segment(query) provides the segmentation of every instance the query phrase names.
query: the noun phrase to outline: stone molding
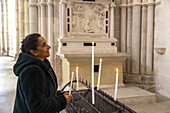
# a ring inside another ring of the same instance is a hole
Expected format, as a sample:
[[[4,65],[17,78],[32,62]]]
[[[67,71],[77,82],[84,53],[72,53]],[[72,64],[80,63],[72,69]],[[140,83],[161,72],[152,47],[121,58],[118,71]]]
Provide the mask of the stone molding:
[[[49,6],[54,6],[54,3],[52,2],[47,2],[46,4]]]
[[[152,2],[138,3],[126,4],[122,4],[118,7],[127,7],[140,6],[151,6],[160,5],[161,4],[161,0],[157,2]]]
[[[37,7],[39,5],[36,3],[29,3],[28,6],[31,7]]]

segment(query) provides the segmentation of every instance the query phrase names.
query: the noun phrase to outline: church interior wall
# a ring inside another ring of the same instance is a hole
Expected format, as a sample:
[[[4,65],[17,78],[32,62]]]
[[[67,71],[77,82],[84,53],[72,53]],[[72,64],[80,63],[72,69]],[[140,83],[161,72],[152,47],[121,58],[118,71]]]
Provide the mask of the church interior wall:
[[[154,35],[155,39],[154,44],[155,42],[154,49],[155,47],[154,54],[154,69],[156,80],[156,88],[157,92],[165,96],[170,98],[170,68],[169,70],[170,64],[169,60],[170,56],[170,50],[169,52],[170,46],[170,39],[169,35],[170,31],[169,25],[170,27],[170,11],[169,9],[170,5],[170,1],[168,0],[162,0],[162,3],[158,6],[156,6],[155,13],[155,31]],[[165,53],[164,52],[163,48],[166,48]],[[158,50],[161,49],[162,49],[162,51]],[[156,50],[157,48],[157,52]]]
[[[161,4],[157,5],[141,5],[141,11],[146,15],[147,11],[152,12],[152,8],[154,7],[154,20],[153,18],[154,24],[154,37],[150,36],[154,41],[153,46],[153,50],[151,51],[136,53],[136,51],[133,51],[135,55],[139,55],[139,58],[145,53],[144,57],[149,54],[149,60],[142,64],[144,61],[137,59],[139,64],[139,70],[132,71],[131,65],[123,68],[129,68],[130,72],[126,70],[124,70],[126,74],[131,74],[129,78],[134,80],[133,77],[139,78],[139,82],[144,82],[146,89],[152,83],[151,88],[154,87],[156,81],[156,91],[159,93],[168,97],[170,97],[168,94],[170,94],[170,79],[169,75],[170,71],[168,68],[170,65],[169,61],[170,53],[168,50],[170,48],[170,44],[168,35],[170,31],[169,27],[170,25],[170,11],[168,10],[170,6],[170,0],[141,0],[140,3],[144,2],[157,2],[161,1]],[[20,42],[26,34],[30,33],[35,32],[41,33],[43,36],[43,30],[47,31],[46,32],[45,37],[47,37],[47,41],[51,43],[51,37],[48,32],[51,32],[50,27],[52,24],[53,42],[53,66],[56,72],[58,77],[59,85],[61,85],[62,77],[62,60],[56,55],[55,55],[58,49],[58,40],[61,34],[60,23],[61,25],[60,18],[60,9],[60,0],[37,0],[39,1],[30,0],[28,4],[28,0],[24,3],[20,1],[20,2],[15,1],[16,6],[16,34],[15,34],[16,45],[13,43],[16,47],[17,50],[13,49],[14,53],[19,53],[19,46]],[[117,46],[117,51],[121,53],[121,21],[121,9],[123,1],[126,1],[125,7],[126,7],[126,15],[127,20],[125,24],[128,31],[128,17],[130,17],[130,22],[133,16],[128,13],[128,8],[133,14],[133,7],[139,7],[137,6],[128,6],[128,2],[134,2],[139,0],[115,0],[114,15],[114,37],[118,40],[116,44]],[[48,22],[48,17],[46,20],[42,20],[42,16],[48,16],[48,8],[52,8],[50,7],[52,6],[54,14],[53,23]],[[150,19],[145,17],[146,18],[142,19],[142,13],[137,16],[141,16],[140,21],[141,28],[141,32],[142,32],[142,20],[150,21]],[[31,13],[38,14],[38,23],[35,22],[35,18],[30,18],[32,17]],[[25,12],[18,9],[21,2],[24,7]],[[45,7],[45,11],[40,13],[40,9]],[[144,64],[144,71],[140,69]],[[143,34],[146,35],[146,29],[145,28]],[[140,35],[140,39],[143,35],[141,33],[136,35]],[[2,50],[3,46],[1,43],[0,50]],[[128,32],[125,34],[128,40]],[[147,67],[151,68],[151,70],[147,71]],[[145,25],[147,21],[144,21],[143,25]],[[34,10],[37,12],[28,12]],[[134,9],[134,14],[138,15],[137,14]],[[151,33],[148,36],[153,33],[148,30],[147,31]],[[128,45],[126,51],[124,52],[128,52]],[[146,82],[151,78],[150,82]],[[43,23],[43,21],[46,25],[46,28]],[[152,55],[153,53],[153,58],[151,61]],[[23,22],[24,17],[25,18],[24,23]],[[132,31],[132,26],[130,26],[130,27]],[[135,31],[131,33],[135,34]],[[136,39],[134,34],[134,40]],[[165,49],[165,53],[163,53],[164,51]],[[110,0],[105,0],[108,1]],[[25,14],[23,15],[20,14]],[[28,19],[29,16],[29,21]],[[2,21],[3,17],[1,20]],[[3,31],[1,34],[2,35]],[[132,81],[135,82],[137,81]]]

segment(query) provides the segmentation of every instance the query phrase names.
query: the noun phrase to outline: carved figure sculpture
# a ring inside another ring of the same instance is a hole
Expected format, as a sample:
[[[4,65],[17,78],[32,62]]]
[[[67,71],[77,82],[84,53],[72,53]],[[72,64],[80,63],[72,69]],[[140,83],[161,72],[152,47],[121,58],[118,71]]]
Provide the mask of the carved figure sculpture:
[[[104,6],[100,4],[97,4],[93,3],[95,4],[90,3],[86,4],[76,3],[72,5],[72,32],[80,34],[90,34],[88,33],[93,34],[97,34],[95,33],[100,34],[105,33],[105,8]]]

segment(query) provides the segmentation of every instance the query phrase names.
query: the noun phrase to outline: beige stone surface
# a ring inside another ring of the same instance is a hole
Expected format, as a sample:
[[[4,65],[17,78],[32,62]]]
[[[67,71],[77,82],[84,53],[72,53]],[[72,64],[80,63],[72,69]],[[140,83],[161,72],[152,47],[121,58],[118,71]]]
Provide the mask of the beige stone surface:
[[[156,101],[156,95],[152,93],[149,92],[137,87],[120,87],[122,88],[118,88],[117,95],[117,100],[125,104],[132,105],[138,104],[151,103],[155,103]],[[113,97],[114,97],[114,92],[115,92],[114,88],[112,89],[105,89],[104,91],[109,94]]]
[[[14,104],[15,93],[16,87],[17,78],[18,77],[14,76],[12,69],[14,62],[14,58],[10,57],[0,57],[0,113],[12,113]]]
[[[81,38],[83,37],[77,38],[72,38],[68,37],[70,38],[60,39],[58,40],[60,44],[59,49],[58,47],[58,51],[62,54],[78,54],[76,53],[82,54],[86,53],[87,54],[91,54],[92,48],[91,50],[91,46],[84,46],[85,43],[92,43],[92,42],[96,43],[96,46],[94,48],[94,53],[103,54],[103,53],[106,54],[110,54],[117,53],[117,48],[116,46],[117,39],[113,38],[108,39],[104,38]],[[66,42],[66,46],[62,46],[64,42],[65,44]],[[113,43],[115,44],[113,47],[112,44]]]
[[[140,25],[141,17],[140,12],[141,14],[141,10],[140,6],[134,6],[132,12],[132,20],[135,20],[133,21],[132,22],[132,54],[131,52],[132,56],[131,59],[132,57],[131,63],[132,63],[131,67],[132,67],[131,73],[139,74],[137,73],[139,73],[139,69],[140,63],[139,64],[140,56]],[[134,5],[136,3],[141,3],[141,0],[133,0]]]
[[[91,54],[64,54],[66,55],[61,55],[62,63],[62,81],[64,85],[70,81],[71,73],[72,72],[76,73],[75,72],[77,65],[79,68],[79,78],[84,79],[82,80],[87,80],[87,81],[92,83],[91,80]],[[126,54],[96,54],[95,57],[95,61],[94,65],[99,65],[99,59],[102,58],[103,60],[102,64],[101,77],[101,85],[113,85],[115,82],[115,69],[118,68],[119,70],[119,81],[118,79],[119,84],[123,85],[123,66],[122,68],[123,62],[128,55]],[[95,72],[94,75],[95,81],[94,79],[96,87],[97,86],[98,74],[98,72]]]
[[[169,9],[170,5],[170,1],[168,0],[162,0],[160,5],[156,6],[155,11],[155,32],[154,37],[155,35],[154,46],[156,48],[166,48],[166,49],[165,53],[161,55],[154,50],[154,70],[156,78],[156,82],[157,92],[158,92],[163,95],[170,98],[170,78],[169,73],[170,75],[170,68],[169,70],[170,64],[170,59],[169,61],[170,55],[170,50],[169,52],[170,46],[170,40],[169,36],[170,30],[169,28],[170,24],[170,13]]]
[[[157,102],[155,103],[150,103],[140,104],[132,105],[128,105],[130,108],[134,110],[138,113],[170,113],[170,107],[169,109],[170,104],[170,100],[167,98],[160,95],[157,95]]]
[[[13,59],[15,58],[5,57],[0,57],[0,72],[5,74],[1,74],[0,77],[0,113],[12,113],[14,102],[15,92],[16,88],[17,76],[16,78],[12,72],[12,67],[15,62]],[[137,103],[136,105],[129,105],[127,106],[134,110],[138,112],[136,113],[170,113],[170,100],[167,98],[158,95],[157,97],[156,95],[157,100],[156,103],[149,103],[141,104]],[[128,95],[133,94],[133,96],[137,95],[145,96],[149,95],[153,95],[153,93],[149,93],[145,91],[142,91],[142,93],[140,93],[141,90],[135,87],[133,90],[131,88],[126,90],[125,87],[122,87],[126,93],[124,94],[122,90],[121,95],[119,96],[124,96]],[[113,92],[113,88],[111,89],[107,89],[111,91],[109,92],[112,93]],[[65,113],[64,109],[61,113]],[[120,91],[120,88],[118,88],[118,91]],[[141,98],[140,96],[138,97]],[[130,95],[129,97],[131,97]],[[130,92],[132,93],[129,93]]]

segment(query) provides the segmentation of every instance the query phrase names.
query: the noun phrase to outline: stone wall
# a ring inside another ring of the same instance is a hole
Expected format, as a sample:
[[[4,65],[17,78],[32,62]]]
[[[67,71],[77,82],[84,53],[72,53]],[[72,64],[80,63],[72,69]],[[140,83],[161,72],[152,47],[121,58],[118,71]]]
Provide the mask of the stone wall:
[[[170,46],[170,34],[169,36],[170,30],[170,1],[168,0],[162,0],[162,2],[160,5],[156,6],[155,13],[155,31],[154,36],[155,34],[154,38],[155,36],[154,44],[155,42],[154,48],[166,48],[166,49],[165,53],[161,53],[161,51],[156,52],[155,50],[154,53],[154,68],[156,79],[156,88],[157,92],[165,96],[170,98],[170,68],[169,70],[170,64],[170,60],[169,62],[170,54],[170,50],[169,52]]]

